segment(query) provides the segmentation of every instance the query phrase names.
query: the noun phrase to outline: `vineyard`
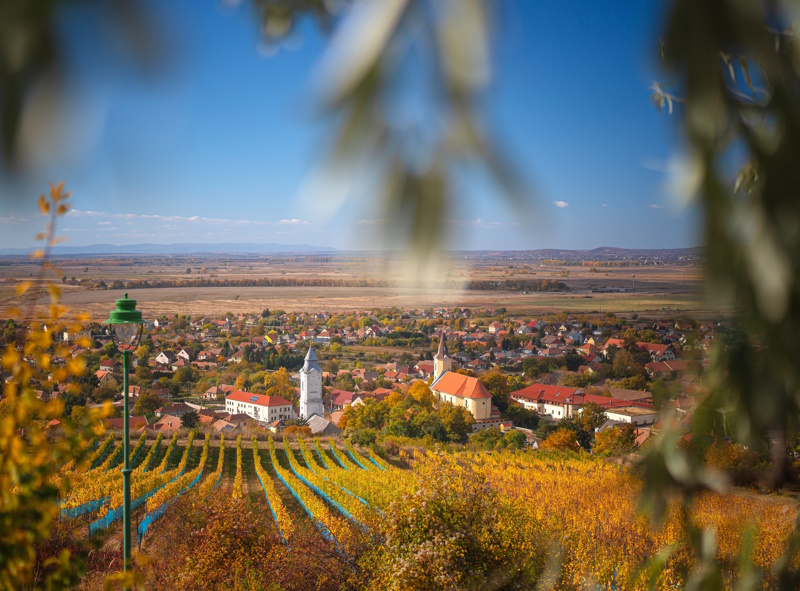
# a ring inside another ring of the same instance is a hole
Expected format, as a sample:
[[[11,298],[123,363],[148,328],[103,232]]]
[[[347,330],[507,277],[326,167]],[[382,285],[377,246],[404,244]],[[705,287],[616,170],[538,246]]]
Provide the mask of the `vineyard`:
[[[149,446],[143,435],[132,448],[132,498],[141,554],[173,554],[176,534],[204,512],[212,516],[221,534],[236,537],[241,527],[256,527],[264,557],[282,547],[287,557],[308,551],[309,545],[340,565],[345,575],[362,581],[355,588],[472,588],[483,579],[493,581],[496,588],[550,576],[557,589],[600,588],[645,589],[641,564],[669,545],[675,548],[654,581],[659,589],[683,588],[683,570],[696,560],[682,542],[688,534],[674,510],[657,529],[636,512],[641,483],[632,472],[613,464],[589,458],[537,452],[510,452],[443,454],[415,452],[387,459],[373,450],[357,449],[348,442],[325,439],[252,441],[198,438],[191,434],[186,441],[156,439]],[[776,564],[796,517],[794,503],[778,498],[739,493],[707,493],[693,506],[690,522],[716,531],[716,559],[728,566],[724,589],[736,584],[739,547],[749,526],[756,528],[751,560],[759,568]],[[65,465],[59,477],[71,477],[72,491],[62,501],[62,521],[85,519],[91,533],[113,537],[121,528],[121,442],[111,437],[95,442],[90,465],[83,473]],[[171,588],[192,588],[186,572],[172,576],[160,571],[160,583]],[[207,523],[201,534],[211,537]],[[208,557],[191,568],[200,569]]]

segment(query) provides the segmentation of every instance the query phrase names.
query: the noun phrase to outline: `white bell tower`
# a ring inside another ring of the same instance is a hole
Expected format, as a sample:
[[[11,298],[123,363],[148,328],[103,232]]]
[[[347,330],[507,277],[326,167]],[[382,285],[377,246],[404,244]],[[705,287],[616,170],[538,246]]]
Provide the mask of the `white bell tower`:
[[[300,415],[307,419],[315,414],[324,418],[324,412],[322,400],[322,373],[315,355],[312,348],[309,347],[304,364],[300,372],[301,391],[300,396]]]

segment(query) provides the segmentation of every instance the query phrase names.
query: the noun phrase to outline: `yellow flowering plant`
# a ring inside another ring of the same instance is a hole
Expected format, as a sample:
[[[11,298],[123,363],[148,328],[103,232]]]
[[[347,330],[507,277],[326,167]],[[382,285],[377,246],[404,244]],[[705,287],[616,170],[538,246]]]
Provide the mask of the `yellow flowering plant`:
[[[45,391],[65,385],[85,371],[85,361],[55,337],[65,329],[79,330],[86,317],[69,315],[67,308],[60,304],[60,290],[53,280],[56,269],[50,259],[53,248],[62,240],[56,236],[56,224],[59,218],[68,212],[70,195],[61,184],[50,186],[49,194],[39,196],[38,207],[47,220],[45,231],[36,236],[45,243],[30,256],[39,261],[39,273],[34,279],[17,284],[18,306],[9,312],[23,327],[23,336],[3,349],[0,365],[10,375],[3,387],[3,399],[0,403],[0,558],[0,589],[19,589],[33,584],[37,544],[49,538],[53,521],[59,513],[59,500],[70,488],[69,469],[59,476],[60,467],[67,465],[84,468],[91,451],[88,443],[103,433],[100,420],[109,411],[92,409],[75,421],[63,416],[63,404],[56,396],[48,400]],[[47,589],[62,589],[74,584],[82,574],[83,562],[64,548],[58,556],[47,561],[43,576]]]

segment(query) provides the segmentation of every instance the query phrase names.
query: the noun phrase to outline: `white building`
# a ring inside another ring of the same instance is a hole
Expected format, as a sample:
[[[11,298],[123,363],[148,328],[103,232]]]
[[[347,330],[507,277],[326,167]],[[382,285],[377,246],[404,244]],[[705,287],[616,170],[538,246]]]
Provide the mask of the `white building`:
[[[322,373],[312,347],[309,347],[304,364],[300,372],[300,381],[301,385],[300,400],[300,415],[306,419],[311,418],[314,414],[324,418],[324,412],[322,398]]]
[[[610,408],[606,410],[606,416],[609,420],[621,423],[632,423],[635,425],[647,425],[655,423],[658,419],[659,415],[654,409],[634,406],[626,406],[628,407]]]
[[[232,392],[226,396],[226,411],[231,414],[245,414],[258,421],[269,423],[275,420],[287,420],[297,418],[290,402],[282,397],[261,395],[237,390]]]

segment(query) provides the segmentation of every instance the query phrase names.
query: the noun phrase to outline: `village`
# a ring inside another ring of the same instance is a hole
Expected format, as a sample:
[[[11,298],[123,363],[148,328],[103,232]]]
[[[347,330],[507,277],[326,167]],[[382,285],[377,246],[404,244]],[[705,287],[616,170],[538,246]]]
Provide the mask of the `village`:
[[[596,433],[631,427],[637,449],[657,430],[666,413],[682,422],[690,416],[709,344],[724,327],[719,323],[670,318],[658,319],[559,313],[537,319],[508,314],[505,309],[442,308],[419,310],[380,309],[337,313],[293,314],[279,310],[220,318],[161,317],[147,322],[141,344],[131,357],[130,389],[131,427],[134,431],[172,432],[192,427],[217,432],[283,432],[288,428],[307,428],[311,435],[351,435],[373,441],[379,434],[466,444],[469,437],[485,439],[490,430],[492,444],[507,440],[536,448],[561,425],[574,425],[589,407],[593,418],[585,438],[577,437],[590,450]],[[62,397],[67,415],[110,401],[116,406],[115,417],[106,419],[108,429],[122,429],[122,365],[104,325],[93,323],[77,333],[65,332],[59,337],[88,362],[86,375],[49,392],[44,382],[38,391],[43,398]],[[442,407],[449,402],[455,409],[457,427],[442,423]],[[11,322],[4,331],[7,342],[15,333]]]

